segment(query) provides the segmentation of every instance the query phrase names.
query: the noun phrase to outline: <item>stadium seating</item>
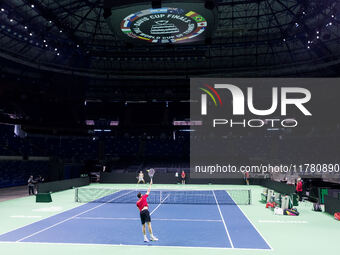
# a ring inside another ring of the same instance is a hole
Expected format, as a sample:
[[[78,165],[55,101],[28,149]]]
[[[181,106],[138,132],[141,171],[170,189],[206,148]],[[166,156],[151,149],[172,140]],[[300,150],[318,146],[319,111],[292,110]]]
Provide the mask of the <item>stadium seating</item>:
[[[20,156],[24,159],[28,159],[33,156],[57,158],[65,162],[75,162],[81,164],[88,160],[100,160],[108,163],[107,171],[128,172],[136,172],[140,170],[153,167],[165,172],[173,172],[184,169],[189,169],[189,157],[190,139],[189,135],[180,135],[175,140],[170,136],[163,135],[159,136],[107,136],[100,140],[92,136],[84,137],[29,136],[23,138],[15,136],[13,132],[13,126],[5,125],[0,125],[0,156]],[[340,159],[337,148],[340,141],[338,127],[325,133],[324,130],[314,131],[305,135],[283,134],[274,136],[269,134],[241,136],[232,134],[220,142],[231,149],[226,156],[230,163],[255,163],[263,162],[276,164],[283,163],[291,163],[336,162]],[[41,173],[48,167],[46,162],[22,161],[0,161],[1,186],[8,186],[25,184],[29,175]],[[17,171],[21,174],[14,179],[12,171]],[[295,180],[297,176],[283,176],[289,180]],[[192,139],[205,139],[193,136]],[[209,147],[205,151],[209,153]],[[321,147],[323,152],[319,153]],[[250,159],[247,155],[252,155]]]

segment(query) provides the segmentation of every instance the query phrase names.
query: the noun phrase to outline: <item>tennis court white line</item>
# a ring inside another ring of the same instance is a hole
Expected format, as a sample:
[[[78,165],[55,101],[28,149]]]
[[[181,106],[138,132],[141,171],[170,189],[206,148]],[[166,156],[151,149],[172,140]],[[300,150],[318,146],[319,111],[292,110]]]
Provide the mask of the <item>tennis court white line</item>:
[[[167,197],[166,195],[166,198],[158,204],[158,206],[149,214],[152,215],[161,205],[170,195],[169,193]]]
[[[309,222],[307,221],[297,221],[291,220],[293,221],[276,220],[258,220],[259,223],[270,223],[285,224],[306,224]]]
[[[264,237],[261,233],[253,223],[244,212],[236,203],[231,196],[227,191],[226,189],[225,191],[234,203],[240,210],[250,223],[262,238],[270,248],[271,251],[274,250],[269,243]]]
[[[214,190],[212,190],[217,206],[222,220],[225,230],[227,234],[227,236],[231,245],[231,248],[234,248],[234,246],[231,239],[230,235],[225,222],[221,211],[220,208],[219,204],[216,197]]]
[[[67,246],[89,246],[110,247],[132,247],[150,249],[164,248],[183,249],[196,249],[217,250],[236,250],[253,251],[251,250],[258,251],[264,251],[271,252],[271,250],[270,249],[250,248],[242,248],[220,247],[211,247],[189,246],[178,246],[154,245],[156,246],[150,245],[137,245],[131,244],[133,245],[121,244],[110,244],[88,243],[61,243],[39,242],[20,242],[20,243],[13,241],[14,242],[8,241],[0,241],[0,245],[1,243],[8,244],[13,244],[17,245],[19,244],[23,245],[28,244],[52,245]]]
[[[218,220],[202,219],[175,219],[157,218],[153,218],[152,221],[180,221],[197,222],[222,222],[222,220]],[[140,218],[120,218],[102,217],[77,217],[73,219],[88,220],[140,220]]]
[[[123,194],[120,196],[114,198],[106,202],[89,209],[66,219],[54,224],[39,231],[33,233],[18,240],[15,242],[19,242],[36,235],[40,233],[45,231],[54,227],[70,220],[77,217],[78,216],[93,210],[102,206],[117,199],[130,193],[134,191],[130,191],[130,192]]]

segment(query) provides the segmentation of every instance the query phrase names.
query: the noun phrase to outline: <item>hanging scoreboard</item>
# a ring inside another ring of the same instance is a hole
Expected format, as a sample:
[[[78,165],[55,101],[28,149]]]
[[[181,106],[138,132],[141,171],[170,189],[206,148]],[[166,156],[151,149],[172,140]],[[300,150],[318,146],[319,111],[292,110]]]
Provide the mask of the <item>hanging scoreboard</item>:
[[[155,8],[153,1],[134,1],[132,5],[127,5],[122,2],[118,3],[114,0],[108,0],[104,2],[105,10],[104,15],[109,26],[112,31],[117,38],[126,41],[136,44],[140,43],[161,44],[166,44],[171,43],[175,44],[182,43],[190,43],[202,41],[211,36],[216,24],[216,8],[213,1],[196,0],[172,1],[159,1],[159,8]]]

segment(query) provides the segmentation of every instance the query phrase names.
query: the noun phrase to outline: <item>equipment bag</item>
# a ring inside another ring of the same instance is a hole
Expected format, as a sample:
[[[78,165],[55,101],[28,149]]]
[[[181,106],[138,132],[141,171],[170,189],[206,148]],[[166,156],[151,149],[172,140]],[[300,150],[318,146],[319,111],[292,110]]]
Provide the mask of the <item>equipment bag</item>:
[[[273,202],[267,202],[266,204],[266,208],[276,208],[274,207],[278,204],[277,203]]]
[[[319,203],[313,203],[313,211],[316,211],[321,212],[322,211],[321,207]]]
[[[274,212],[275,215],[283,215],[283,209],[279,207],[275,207]]]
[[[293,208],[291,209],[284,209],[283,214],[286,215],[293,216],[297,216],[299,215],[299,211],[298,213],[297,209]]]
[[[340,221],[340,212],[336,212],[334,215],[334,218],[339,221]]]

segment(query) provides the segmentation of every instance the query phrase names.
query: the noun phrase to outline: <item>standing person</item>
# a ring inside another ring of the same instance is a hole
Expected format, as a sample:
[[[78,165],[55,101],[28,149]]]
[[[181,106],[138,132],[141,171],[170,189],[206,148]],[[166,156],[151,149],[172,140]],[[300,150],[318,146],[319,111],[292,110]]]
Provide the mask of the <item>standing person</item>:
[[[249,173],[247,170],[244,175],[245,181],[247,186],[248,184],[249,186]]]
[[[39,174],[37,181],[40,183],[44,182],[46,180],[40,175]]]
[[[38,192],[38,184],[43,182],[46,180],[40,175],[39,174],[38,179],[37,177],[34,181],[34,189],[36,195]]]
[[[138,180],[137,184],[140,184],[138,183],[143,182],[145,185],[144,176],[144,175],[142,171],[140,171],[138,176]]]
[[[299,177],[297,180],[296,189],[296,193],[297,193],[299,197],[299,201],[302,201],[303,190],[303,186],[301,178]]]
[[[34,192],[35,182],[33,176],[34,175],[31,175],[28,180],[28,187],[29,195],[33,195],[35,194]]]
[[[181,174],[182,184],[185,184],[185,179],[186,175],[183,169]]]
[[[177,183],[179,183],[179,174],[177,170],[175,174],[176,182]]]
[[[151,219],[150,214],[148,208],[148,204],[147,199],[150,193],[152,183],[152,179],[151,179],[149,188],[146,194],[142,195],[140,192],[137,194],[138,200],[136,203],[137,206],[140,211],[140,217],[142,225],[142,229],[144,237],[144,242],[149,242],[148,237],[147,239],[146,232],[145,223],[147,223],[151,241],[158,241],[158,239],[153,235],[151,223]]]

